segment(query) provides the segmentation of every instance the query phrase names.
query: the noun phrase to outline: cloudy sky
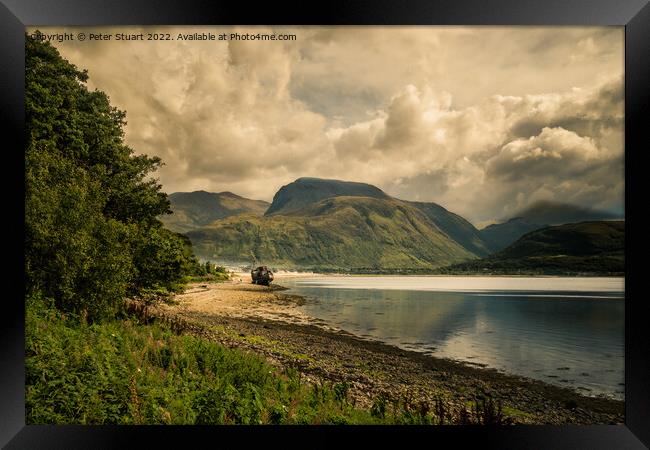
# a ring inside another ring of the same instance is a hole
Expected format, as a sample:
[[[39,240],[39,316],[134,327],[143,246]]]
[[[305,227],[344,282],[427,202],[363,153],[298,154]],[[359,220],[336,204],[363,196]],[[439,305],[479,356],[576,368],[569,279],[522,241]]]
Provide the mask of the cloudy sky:
[[[302,175],[372,183],[400,199],[436,202],[480,226],[511,216],[514,212],[538,200],[556,200],[623,213],[624,111],[623,99],[624,31],[622,27],[296,27],[39,28],[42,32],[169,33],[285,33],[296,34],[296,41],[74,41],[54,44],[69,61],[89,71],[89,87],[106,91],[114,105],[127,112],[126,142],[137,152],[160,156],[166,164],[157,174],[166,192],[205,190],[213,192],[230,191],[246,197],[270,201],[277,189]]]

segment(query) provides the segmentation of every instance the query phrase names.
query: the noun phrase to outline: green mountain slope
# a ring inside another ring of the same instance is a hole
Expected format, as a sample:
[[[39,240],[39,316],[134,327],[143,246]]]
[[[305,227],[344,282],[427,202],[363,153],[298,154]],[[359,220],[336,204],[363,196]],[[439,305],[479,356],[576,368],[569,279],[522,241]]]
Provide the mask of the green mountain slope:
[[[480,235],[483,241],[493,253],[504,249],[528,232],[549,226],[590,221],[621,219],[621,217],[605,211],[595,210],[575,205],[545,201],[540,201],[520,211],[511,219],[503,223],[491,225],[481,230]]]
[[[376,187],[368,184],[316,178],[300,178],[295,181],[282,187],[276,194],[271,205],[265,215],[285,215],[300,216],[309,215],[307,209],[312,205],[324,199],[340,196],[355,197],[368,197],[380,199],[392,199],[416,208],[426,215],[440,230],[467,250],[478,256],[484,256],[490,253],[488,246],[483,240],[480,233],[470,222],[435,203],[415,202],[404,201],[392,198]]]
[[[458,264],[441,270],[446,273],[457,273],[462,272],[519,273],[572,274],[596,274],[611,275],[624,273],[624,221],[592,221],[548,227],[528,233],[507,248],[484,259]]]
[[[378,269],[429,269],[473,258],[474,254],[464,248],[439,229],[431,219],[419,209],[405,202],[390,198],[382,198],[338,196],[318,201],[288,215],[273,215],[261,217],[243,215],[221,219],[201,229],[187,232],[198,255],[206,258],[230,261],[250,262],[252,251],[259,260],[276,267],[353,270]]]
[[[168,195],[173,213],[168,215],[161,216],[160,219],[168,229],[178,232],[186,232],[209,224],[216,220],[244,213],[262,216],[269,206],[269,202],[244,198],[230,192],[212,193],[201,191],[194,192],[179,192]]]
[[[489,246],[484,240],[479,231],[468,221],[462,217],[445,209],[441,206],[435,203],[413,202],[405,202],[417,208],[421,211],[431,220],[435,223],[438,228],[466,249],[479,257],[487,256],[490,252]]]

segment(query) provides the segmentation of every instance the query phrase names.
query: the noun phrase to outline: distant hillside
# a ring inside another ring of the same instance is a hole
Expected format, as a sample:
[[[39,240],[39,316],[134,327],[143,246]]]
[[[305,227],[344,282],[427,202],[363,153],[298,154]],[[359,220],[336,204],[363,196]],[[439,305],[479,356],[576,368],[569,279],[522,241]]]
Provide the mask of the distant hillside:
[[[173,194],[169,197],[174,214],[160,217],[166,227],[189,236],[198,254],[204,258],[248,262],[252,251],[262,260],[293,268],[366,269],[403,269],[424,270],[501,252],[530,232],[558,224],[611,219],[616,217],[609,213],[561,203],[539,202],[517,213],[516,217],[500,224],[491,225],[479,231],[470,222],[434,203],[404,201],[390,197],[380,189],[369,184],[316,178],[300,178],[278,189],[272,203],[244,198],[229,192],[211,193],[203,191]],[[432,237],[432,242],[427,243],[423,236]],[[409,234],[413,232],[413,239],[407,243]]]
[[[540,201],[516,213],[513,218],[503,223],[491,225],[481,230],[479,234],[491,251],[497,252],[507,247],[528,232],[549,226],[588,221],[622,219],[622,218],[608,212],[590,209],[574,205],[545,201]]]
[[[611,275],[624,273],[624,221],[593,221],[553,226],[529,232],[505,249],[484,259],[458,264],[442,269],[442,273],[485,273],[506,274],[529,273],[552,274],[592,274]]]
[[[173,214],[161,216],[160,219],[167,228],[176,232],[185,232],[202,227],[216,220],[244,213],[262,216],[269,206],[269,202],[248,199],[229,192],[213,193],[201,191],[193,192],[177,192],[168,196]]]
[[[476,255],[481,257],[489,254],[490,250],[488,245],[484,240],[480,232],[468,221],[462,217],[445,209],[441,206],[435,203],[415,202],[410,202],[404,201],[404,202],[417,208],[425,214],[442,231],[466,249]]]
[[[439,229],[423,211],[405,202],[387,197],[382,198],[343,196],[325,198],[286,215],[277,214],[258,217],[250,215],[225,218],[200,229],[187,232],[198,255],[206,259],[249,262],[253,251],[257,259],[269,265],[286,268],[310,268],[323,270],[412,269],[430,269],[477,257]]]
[[[265,215],[283,214],[284,215],[295,213],[305,207],[324,199],[339,196],[350,196],[380,198],[385,199],[390,197],[377,187],[363,183],[304,177],[306,178],[300,178],[289,184],[281,187],[275,195],[272,202]]]
[[[491,225],[479,231],[481,237],[484,242],[492,252],[496,252],[502,250],[527,233],[545,227],[546,225],[530,221],[521,217],[517,217],[500,224]]]

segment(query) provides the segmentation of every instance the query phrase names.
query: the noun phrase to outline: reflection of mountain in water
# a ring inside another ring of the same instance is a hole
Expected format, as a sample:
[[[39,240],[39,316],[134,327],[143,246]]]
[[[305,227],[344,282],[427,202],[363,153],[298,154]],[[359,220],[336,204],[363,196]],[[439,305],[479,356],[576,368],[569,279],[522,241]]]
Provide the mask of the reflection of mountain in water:
[[[321,301],[306,305],[306,313],[316,313],[322,319],[358,328],[369,334],[381,339],[389,337],[399,338],[401,342],[420,342],[425,335],[429,341],[443,341],[450,334],[462,326],[465,320],[461,311],[462,303],[453,300],[463,299],[461,294],[449,294],[451,298],[436,305],[435,311],[427,304],[431,299],[432,292],[393,291],[375,290],[305,288],[301,287],[295,293],[317,298]]]
[[[624,303],[619,300],[595,299],[543,299],[527,297],[509,298],[504,303],[502,298],[488,298],[484,299],[483,307],[477,303],[475,310],[474,324],[449,334],[449,338],[439,344],[436,355],[480,363],[509,372],[519,374],[566,387],[580,388],[582,393],[592,394],[603,393],[622,399],[623,393],[619,384],[623,382],[624,374],[623,344],[624,340]]]
[[[401,347],[422,351],[430,351],[435,348],[434,355],[481,364],[560,385],[591,389],[587,393],[605,392],[611,394],[620,390],[619,383],[623,382],[624,302],[613,293],[563,292],[543,292],[525,293],[514,291],[464,293],[448,292],[369,289],[346,289],[307,287],[296,284],[292,291],[297,294],[313,297],[318,301],[309,302],[303,307],[308,314],[355,334],[370,336]]]

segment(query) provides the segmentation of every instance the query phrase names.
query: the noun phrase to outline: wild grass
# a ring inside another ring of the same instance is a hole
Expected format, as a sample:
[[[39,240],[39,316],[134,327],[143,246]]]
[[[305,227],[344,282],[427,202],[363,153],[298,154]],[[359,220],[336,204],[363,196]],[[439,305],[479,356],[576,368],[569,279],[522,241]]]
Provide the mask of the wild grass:
[[[280,373],[256,355],[224,347],[193,336],[176,335],[167,327],[156,323],[145,325],[132,318],[88,325],[74,316],[67,315],[49,306],[45,301],[33,299],[28,303],[26,318],[26,422],[30,424],[235,424],[348,423],[372,421],[370,414],[355,410],[341,399],[345,389],[335,386],[312,386],[304,382],[299,373],[290,369]]]
[[[77,317],[60,312],[43,299],[30,298],[26,310],[26,424],[394,424],[505,423],[501,410],[492,403],[477,404],[475,410],[456,411],[441,400],[432,404],[405,398],[395,402],[386,394],[378,395],[370,409],[359,408],[350,393],[353,386],[346,382],[309,383],[293,368],[275,369],[255,354],[225,347],[195,336],[175,334],[170,326],[157,322],[145,325],[132,315],[106,322],[89,324]]]

